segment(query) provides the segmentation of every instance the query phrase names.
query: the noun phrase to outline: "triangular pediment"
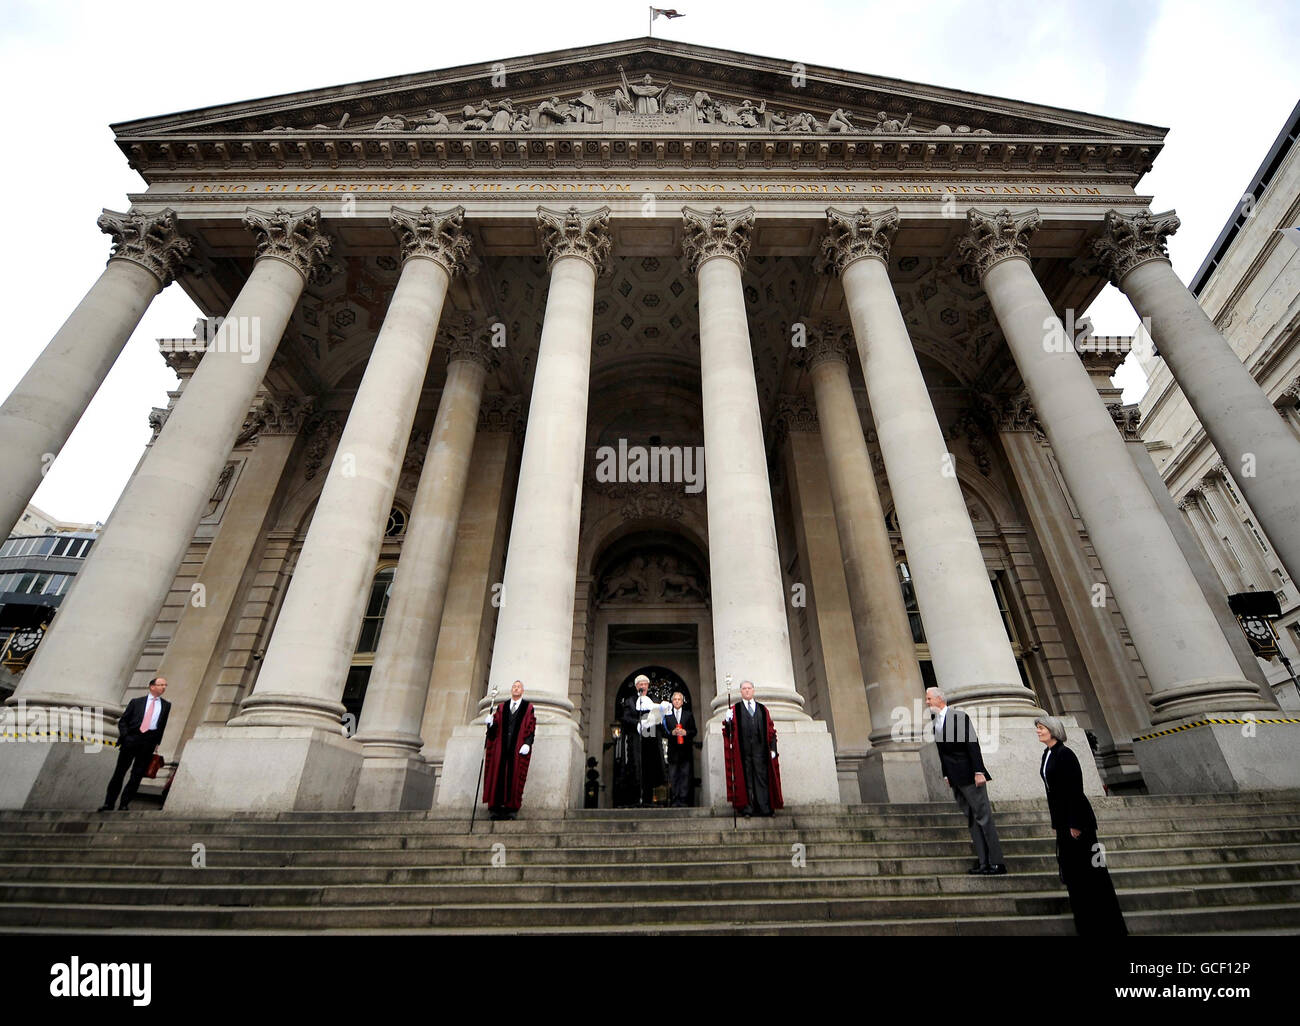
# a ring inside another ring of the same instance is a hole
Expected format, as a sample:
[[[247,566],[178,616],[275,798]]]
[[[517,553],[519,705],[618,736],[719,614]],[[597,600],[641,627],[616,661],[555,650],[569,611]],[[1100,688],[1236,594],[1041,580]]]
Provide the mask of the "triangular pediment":
[[[1032,138],[1059,144],[1105,142],[1107,149],[1141,151],[1148,166],[1166,131],[1154,126],[899,80],[663,40],[644,38],[283,95],[116,124],[117,141],[139,167],[209,156],[225,163],[255,157],[267,147],[311,157],[313,150],[337,160],[340,152],[392,151],[375,140],[413,140],[412,153],[431,148],[445,155],[449,139],[502,139],[585,138],[761,139],[779,136],[885,140],[894,146],[925,142],[929,151],[982,141]]]

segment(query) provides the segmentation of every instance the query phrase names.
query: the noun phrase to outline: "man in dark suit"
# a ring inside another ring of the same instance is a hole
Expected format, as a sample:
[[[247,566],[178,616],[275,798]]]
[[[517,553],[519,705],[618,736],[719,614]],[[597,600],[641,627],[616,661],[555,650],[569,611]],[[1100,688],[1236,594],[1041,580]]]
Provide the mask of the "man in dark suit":
[[[119,753],[115,769],[109,783],[104,803],[98,811],[112,811],[121,790],[120,810],[128,810],[165,730],[171,704],[162,698],[167,686],[166,678],[157,677],[150,681],[148,695],[135,698],[128,703],[118,722],[118,737]],[[130,774],[124,792],[121,787],[129,765]]]
[[[968,872],[974,875],[1004,875],[1007,870],[988,799],[986,783],[991,777],[984,765],[976,731],[968,716],[959,709],[948,709],[944,694],[939,688],[931,687],[926,690],[926,703],[934,712],[934,736],[946,783],[952,788],[956,802],[967,818],[978,861]]]
[[[724,758],[728,798],[741,815],[773,816],[775,810],[784,807],[775,727],[767,708],[754,699],[755,689],[751,681],[743,681],[740,686],[741,700],[728,710],[723,722]]]
[[[665,714],[663,728],[668,735],[668,762],[670,789],[670,807],[689,806],[693,769],[693,742],[697,732],[693,714],[684,707],[684,695],[680,692],[674,692],[671,697],[671,709]]]
[[[514,820],[521,806],[536,730],[536,717],[532,704],[523,698],[524,685],[519,679],[511,684],[510,701],[504,701],[486,716],[486,728],[483,802],[488,803],[491,819]]]
[[[659,728],[658,724],[662,709],[648,696],[649,678],[642,674],[634,680],[635,694],[626,699],[620,717],[627,739],[629,790],[635,791],[638,805],[649,807],[653,805],[653,791],[663,780],[663,771]]]

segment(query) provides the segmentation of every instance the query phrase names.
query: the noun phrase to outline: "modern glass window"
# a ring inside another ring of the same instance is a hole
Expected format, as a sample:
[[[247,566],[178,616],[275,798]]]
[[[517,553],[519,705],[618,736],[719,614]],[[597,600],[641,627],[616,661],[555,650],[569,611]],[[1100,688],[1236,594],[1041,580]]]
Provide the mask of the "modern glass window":
[[[356,651],[360,653],[372,653],[376,651],[383,625],[395,573],[395,566],[379,569],[373,580]]]
[[[914,644],[926,644],[926,638],[907,562],[898,562],[897,567],[903,597],[913,638]]]

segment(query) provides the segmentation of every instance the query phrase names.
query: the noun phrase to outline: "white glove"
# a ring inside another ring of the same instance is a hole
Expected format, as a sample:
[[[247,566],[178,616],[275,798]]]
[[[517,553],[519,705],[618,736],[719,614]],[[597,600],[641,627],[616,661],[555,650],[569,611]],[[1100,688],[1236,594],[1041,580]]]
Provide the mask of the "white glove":
[[[731,722],[733,715],[733,711],[729,708],[724,717],[724,722]]]
[[[639,712],[649,711],[654,709],[654,703],[646,696],[640,696],[637,700],[635,708]]]
[[[530,748],[529,744],[525,744],[520,747],[519,754],[522,756],[526,756],[529,754]]]
[[[775,751],[771,751],[770,754],[771,758],[775,759],[777,757],[777,753]]]
[[[666,701],[659,703],[659,711],[662,717],[667,717],[671,712],[673,707],[672,707],[671,702]]]
[[[494,723],[494,717],[492,713],[489,713],[485,719],[485,725],[489,727]]]

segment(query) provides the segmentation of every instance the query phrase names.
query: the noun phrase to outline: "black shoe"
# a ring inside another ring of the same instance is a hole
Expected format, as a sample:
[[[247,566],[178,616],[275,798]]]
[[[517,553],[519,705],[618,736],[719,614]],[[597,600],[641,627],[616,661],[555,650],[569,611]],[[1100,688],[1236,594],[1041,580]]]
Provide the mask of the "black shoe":
[[[990,871],[990,867],[982,864],[977,864],[966,871],[968,875],[987,875]]]
[[[769,809],[769,810],[758,813],[762,816],[770,818],[774,816],[774,811]]]
[[[753,814],[752,810],[747,807],[741,810],[741,815],[746,818],[751,818]]]
[[[986,875],[1006,875],[1008,871],[1006,864],[995,864],[988,867],[984,871]]]
[[[128,803],[123,803],[118,806],[118,811],[129,811],[130,807]]]
[[[114,810],[114,806],[111,804],[106,804],[99,807],[98,812],[105,812]]]

